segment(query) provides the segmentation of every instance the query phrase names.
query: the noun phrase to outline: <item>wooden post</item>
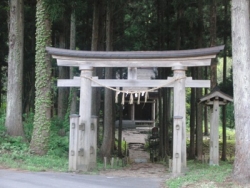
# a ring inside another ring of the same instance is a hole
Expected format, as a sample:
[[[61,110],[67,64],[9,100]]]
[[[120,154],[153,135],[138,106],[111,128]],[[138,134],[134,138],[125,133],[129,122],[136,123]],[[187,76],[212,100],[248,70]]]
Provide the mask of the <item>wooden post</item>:
[[[137,78],[137,68],[135,67],[128,67],[128,80],[136,80]]]
[[[169,171],[172,171],[172,159],[169,159]]]
[[[81,72],[81,76],[80,99],[80,119],[79,124],[80,122],[79,129],[78,152],[79,155],[78,160],[79,160],[78,165],[78,169],[84,171],[88,171],[90,167],[91,157],[91,143],[92,145],[91,138],[91,107],[92,95],[91,80],[87,78],[91,78],[93,70],[92,67],[80,67]]]
[[[219,100],[217,99],[216,98],[213,102],[213,106],[211,118],[211,122],[210,127],[211,127],[210,134],[210,165],[219,165]]]
[[[111,168],[114,168],[114,157],[112,157],[111,160]]]
[[[96,153],[97,149],[97,124],[98,116],[91,116],[92,120],[91,118],[91,129],[89,138],[90,140],[90,158],[89,169],[94,169],[96,167],[97,151]]]
[[[107,157],[104,157],[104,170],[106,170],[106,169],[107,165],[106,167],[107,163]]]
[[[135,104],[134,103],[130,105],[130,106],[131,112],[130,110],[131,114],[131,120],[134,121],[135,119]]]
[[[174,125],[173,130],[174,134],[173,141],[173,158],[172,173],[175,175],[180,175],[178,174],[182,173],[182,144],[183,126],[183,118],[180,116],[175,116],[174,119]]]
[[[156,112],[155,108],[156,104],[155,105],[155,100],[153,100],[152,105],[152,115],[153,127],[155,127],[155,110]]]
[[[185,76],[186,67],[180,66],[176,66],[171,69],[174,71],[174,78],[177,79],[174,84],[174,132],[174,139],[173,158],[173,173],[176,174],[183,173],[186,168],[186,97],[185,84],[186,78],[185,80],[186,74]],[[176,126],[178,124],[180,127],[179,131]],[[178,153],[179,155],[176,154]]]
[[[79,115],[73,114],[71,115],[70,116],[70,128],[69,145],[69,168],[68,166],[69,171],[75,171],[77,170],[77,166],[78,150],[77,146],[78,140],[79,121]]]

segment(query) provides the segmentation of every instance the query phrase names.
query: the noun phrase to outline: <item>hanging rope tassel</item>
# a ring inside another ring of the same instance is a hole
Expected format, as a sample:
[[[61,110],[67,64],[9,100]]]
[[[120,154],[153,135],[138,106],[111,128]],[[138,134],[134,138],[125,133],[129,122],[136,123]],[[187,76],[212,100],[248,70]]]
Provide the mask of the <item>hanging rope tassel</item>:
[[[122,99],[121,104],[124,105],[125,99],[125,93],[122,93]]]
[[[140,92],[138,95],[137,104],[140,104]]]
[[[148,96],[148,92],[146,92],[145,95],[145,104],[147,102]]]
[[[129,104],[133,104],[133,94],[131,92],[130,97]]]
[[[118,103],[118,95],[121,93],[118,91],[116,91],[115,99],[115,103]]]

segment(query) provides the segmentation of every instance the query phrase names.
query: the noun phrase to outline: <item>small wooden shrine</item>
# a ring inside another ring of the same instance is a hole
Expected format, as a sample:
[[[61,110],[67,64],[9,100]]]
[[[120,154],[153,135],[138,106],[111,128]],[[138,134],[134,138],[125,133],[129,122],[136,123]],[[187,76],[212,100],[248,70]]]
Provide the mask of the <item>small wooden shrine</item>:
[[[219,121],[220,113],[219,106],[225,105],[229,102],[233,102],[233,98],[230,96],[220,91],[218,87],[216,87],[212,90],[213,91],[200,99],[200,103],[202,103],[206,105],[211,107],[210,129],[210,160],[209,164],[212,165],[219,165]]]

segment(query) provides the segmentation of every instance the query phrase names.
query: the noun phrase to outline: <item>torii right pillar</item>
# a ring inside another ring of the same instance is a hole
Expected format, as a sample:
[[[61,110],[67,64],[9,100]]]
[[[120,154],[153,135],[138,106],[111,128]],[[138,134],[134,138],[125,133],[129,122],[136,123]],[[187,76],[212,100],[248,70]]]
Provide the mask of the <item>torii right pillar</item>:
[[[173,133],[173,159],[172,172],[174,175],[178,175],[184,172],[186,168],[186,98],[185,83],[186,77],[185,70],[186,72],[186,67],[182,66],[176,66],[171,69],[174,71],[174,77],[176,80],[174,86],[174,112]]]

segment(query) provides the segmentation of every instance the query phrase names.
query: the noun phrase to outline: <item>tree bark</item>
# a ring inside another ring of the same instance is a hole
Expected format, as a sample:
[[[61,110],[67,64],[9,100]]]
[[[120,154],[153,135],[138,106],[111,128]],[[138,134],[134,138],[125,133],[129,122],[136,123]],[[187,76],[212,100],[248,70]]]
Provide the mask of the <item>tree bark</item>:
[[[204,107],[204,135],[208,136],[209,135],[208,124],[208,108],[205,104]],[[208,67],[205,67],[204,70],[205,74],[204,75],[205,79],[208,79]],[[204,95],[207,95],[208,93],[208,88],[205,88]]]
[[[64,119],[68,108],[69,90],[69,88],[65,87],[59,87],[58,90],[58,114],[58,118],[62,120]],[[69,77],[69,67],[59,66],[59,72],[58,79],[68,79]],[[63,32],[60,34],[59,39],[59,47],[64,49],[66,48],[65,33],[65,27],[63,22]]]
[[[23,69],[23,52],[24,48],[23,44],[24,38],[24,25],[23,4],[23,0],[11,0],[10,3],[10,12],[9,39],[9,43],[8,66],[8,74],[7,97],[7,101],[6,120],[5,124],[8,134],[12,136],[24,136],[23,126],[22,121],[22,103]]]
[[[99,17],[100,10],[99,5],[100,7],[100,1],[103,1],[101,0],[94,0],[93,20],[92,31],[91,52],[92,51],[97,51],[98,49],[99,33],[100,15]],[[99,96],[98,88],[92,88],[92,115],[96,115],[97,117],[99,114],[98,100]],[[97,74],[97,68],[94,68],[93,71],[93,75],[96,76]]]
[[[226,77],[227,71],[226,73],[227,67],[227,52],[226,54],[227,48],[227,35],[226,30],[227,20],[228,14],[227,16],[228,5],[228,1],[226,0],[224,0],[224,8],[225,6],[224,15],[224,34],[224,41],[225,47],[224,51],[223,64],[223,84],[226,84]],[[223,136],[222,153],[221,159],[224,161],[226,161],[226,150],[227,146],[226,133],[226,106],[223,106],[222,109],[222,123],[223,131],[222,129]]]
[[[196,115],[196,120],[197,138],[197,144],[196,142],[197,150],[197,156],[198,160],[200,160],[202,159],[203,151],[202,152],[203,146],[203,127],[202,123],[203,117],[203,105],[199,104],[198,102],[199,100],[202,96],[202,89],[200,88],[196,88],[196,102],[197,106]],[[198,44],[198,48],[202,48],[203,34],[203,16],[202,5],[203,7],[202,1],[199,1],[198,5],[199,19],[199,27],[198,40],[197,38]],[[202,80],[202,75],[203,69],[202,67],[198,67],[196,68],[197,72],[197,78],[198,80]]]
[[[163,90],[161,87],[159,90],[158,88],[158,93],[159,109],[159,113],[158,111],[159,117],[159,124],[158,126],[160,131],[159,132],[159,156],[161,156],[162,158],[164,151],[163,152],[164,147],[164,139],[163,141],[164,137],[163,136],[164,132],[163,123],[164,119],[163,108]],[[160,77],[162,78],[162,68],[159,72]]]
[[[51,110],[51,69],[50,56],[45,52],[45,47],[51,45],[51,23],[48,17],[48,14],[46,10],[44,0],[37,0],[36,11],[36,58],[35,56],[36,62],[36,79],[35,84],[36,88],[35,107],[34,125],[32,137],[30,145],[30,151],[35,154],[42,155],[46,154],[48,149],[49,134],[50,130]]]
[[[217,15],[216,11],[217,7],[216,2],[218,0],[213,0],[211,1],[210,10],[210,38],[210,45],[211,47],[216,46],[217,42],[216,41],[217,37],[216,33],[217,27],[217,21],[216,19]],[[211,89],[213,89],[217,84],[217,61],[216,59],[212,59],[211,64],[210,71]]]
[[[114,141],[114,124],[113,113],[114,115],[113,105],[112,90],[105,88],[104,103],[104,134],[103,143],[101,147],[101,154],[104,158],[104,156],[108,158],[110,157]],[[112,51],[112,4],[111,0],[108,0],[107,3],[106,22],[106,51]],[[105,79],[112,79],[112,68],[105,68]]]
[[[232,0],[232,34],[233,70],[234,92],[234,106],[236,138],[236,148],[234,166],[233,171],[233,175],[234,179],[242,183],[250,183],[250,159],[250,152],[249,148],[250,144],[250,108],[249,104],[250,98],[250,81],[250,51],[249,53],[250,46],[250,41],[249,12],[249,1],[243,0]]]
[[[169,156],[171,156],[172,152],[171,147],[172,149],[172,145],[169,144],[173,142],[170,142],[170,133],[172,133],[172,128],[171,130],[172,122],[172,117],[171,119],[172,115],[172,108],[171,101],[172,103],[171,97],[172,93],[171,95],[171,88],[166,88],[166,93],[167,93],[165,106],[166,112],[166,128],[165,132],[166,136],[165,135],[166,139],[165,142],[166,142],[165,146],[166,154]]]
[[[196,144],[197,150],[197,156],[198,160],[202,160],[203,150],[203,128],[202,124],[203,114],[203,108],[202,104],[199,104],[198,101],[202,96],[202,90],[199,88],[197,88],[196,91],[196,100],[197,98],[196,105],[197,105],[196,112],[196,132],[197,140]],[[197,68],[198,70],[198,80],[201,80],[202,78],[202,71],[198,69],[200,69],[201,68]]]
[[[70,49],[75,50],[76,48],[76,21],[75,8],[76,7],[72,6],[72,10],[70,24]],[[77,88],[71,88],[70,91],[70,109],[70,114],[76,114],[77,112]],[[70,67],[70,79],[73,79],[74,73],[75,68],[74,67]]]
[[[196,94],[196,90],[195,88],[191,88],[191,96],[190,103],[191,101],[190,108],[190,139],[189,156],[188,155],[189,159],[194,159],[195,157],[195,136],[196,120],[196,107],[195,102]],[[194,69],[196,68],[191,68],[191,71],[192,77],[195,77],[195,71]]]

